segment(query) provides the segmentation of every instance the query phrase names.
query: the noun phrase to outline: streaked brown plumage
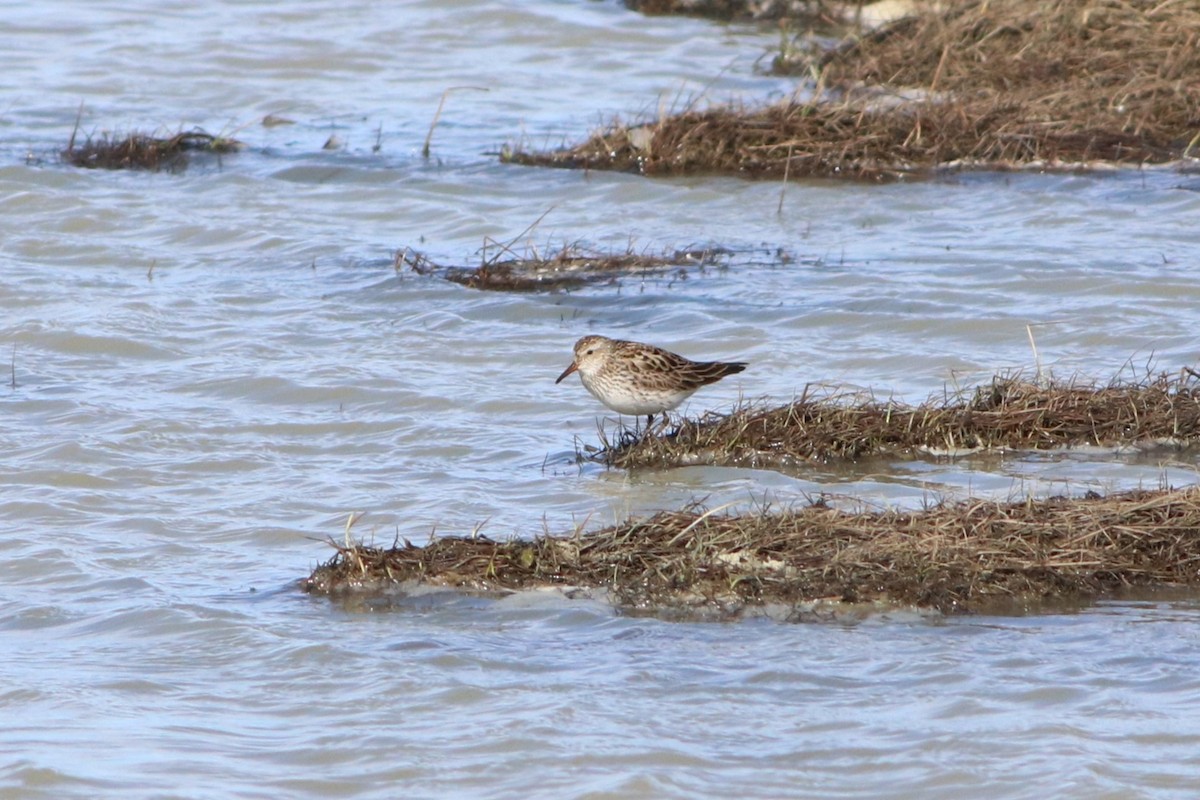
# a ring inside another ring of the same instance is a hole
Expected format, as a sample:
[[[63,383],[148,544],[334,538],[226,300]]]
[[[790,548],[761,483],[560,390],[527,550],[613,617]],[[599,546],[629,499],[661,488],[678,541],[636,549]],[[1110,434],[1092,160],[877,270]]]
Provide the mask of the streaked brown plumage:
[[[673,409],[702,387],[744,370],[748,364],[740,362],[695,362],[653,345],[592,335],[579,338],[574,347],[574,360],[555,382],[560,382],[573,372],[578,372],[586,389],[607,407],[621,414],[646,415],[651,423],[655,414]]]

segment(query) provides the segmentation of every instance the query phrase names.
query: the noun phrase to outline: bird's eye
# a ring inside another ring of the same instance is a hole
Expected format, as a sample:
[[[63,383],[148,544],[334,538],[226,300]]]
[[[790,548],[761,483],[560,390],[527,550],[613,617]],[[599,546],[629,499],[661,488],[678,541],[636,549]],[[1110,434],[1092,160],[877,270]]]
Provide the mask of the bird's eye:
[[[588,349],[585,354],[589,355],[593,354],[594,350],[592,349]]]

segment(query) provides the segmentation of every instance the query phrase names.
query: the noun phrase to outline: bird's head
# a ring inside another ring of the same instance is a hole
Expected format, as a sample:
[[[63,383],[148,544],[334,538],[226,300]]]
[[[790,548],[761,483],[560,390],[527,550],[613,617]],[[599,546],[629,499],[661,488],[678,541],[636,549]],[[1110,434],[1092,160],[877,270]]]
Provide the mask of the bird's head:
[[[614,341],[605,337],[593,335],[581,337],[574,345],[574,357],[572,362],[554,383],[559,383],[573,372],[577,371],[589,376],[597,372],[614,346]]]

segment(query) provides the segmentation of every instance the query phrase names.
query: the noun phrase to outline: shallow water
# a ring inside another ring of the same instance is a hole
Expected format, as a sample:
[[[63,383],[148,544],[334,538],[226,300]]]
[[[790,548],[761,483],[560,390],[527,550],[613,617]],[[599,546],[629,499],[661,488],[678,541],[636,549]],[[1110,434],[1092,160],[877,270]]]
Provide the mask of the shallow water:
[[[617,616],[603,604],[540,593],[497,601],[435,593],[396,602],[342,605],[300,595],[294,582],[327,556],[350,511],[367,512],[353,532],[380,542],[481,529],[492,536],[568,530],[693,501],[789,504],[819,491],[911,507],[937,496],[1040,494],[1196,483],[1194,454],[1087,452],[804,468],[792,474],[703,467],[628,475],[575,464],[574,452],[611,421],[576,382],[553,385],[577,336],[594,331],[654,341],[695,357],[747,359],[752,368],[692,398],[690,414],[760,397],[787,399],[810,383],[858,387],[915,401],[1013,369],[1035,369],[1026,326],[1032,326],[1042,368],[1103,380],[1196,364],[1200,178],[1171,169],[1079,175],[965,175],[920,184],[750,183],[724,177],[666,180],[501,166],[494,155],[504,143],[578,140],[602,117],[652,115],[693,101],[784,97],[791,85],[752,70],[779,35],[769,29],[637,16],[610,2],[339,4],[182,4],[77,6],[53,2],[0,10],[9,40],[0,87],[0,555],[0,797],[787,796],[840,797],[1193,797],[1200,786],[1196,602],[1185,598],[1118,601],[1030,616],[942,619],[905,614],[811,625],[685,623]],[[447,263],[473,263],[485,241],[510,241],[549,209],[544,220],[518,243],[660,250],[699,244],[786,250],[792,262],[635,280],[555,295],[485,294],[392,268],[395,251],[411,246]],[[56,162],[83,101],[83,132],[200,126],[245,140],[246,151],[172,175],[77,171]],[[426,162],[419,153],[441,94],[449,95]],[[263,128],[269,112],[296,124]]]

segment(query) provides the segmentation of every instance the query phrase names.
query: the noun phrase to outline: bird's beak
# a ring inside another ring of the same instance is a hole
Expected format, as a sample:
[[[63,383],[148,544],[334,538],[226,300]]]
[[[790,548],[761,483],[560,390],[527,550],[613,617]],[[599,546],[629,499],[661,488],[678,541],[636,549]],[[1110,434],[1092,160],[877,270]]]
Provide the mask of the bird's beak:
[[[576,362],[572,360],[572,362],[560,376],[559,376],[555,382],[557,384],[559,383],[569,375],[577,370],[578,366]]]

